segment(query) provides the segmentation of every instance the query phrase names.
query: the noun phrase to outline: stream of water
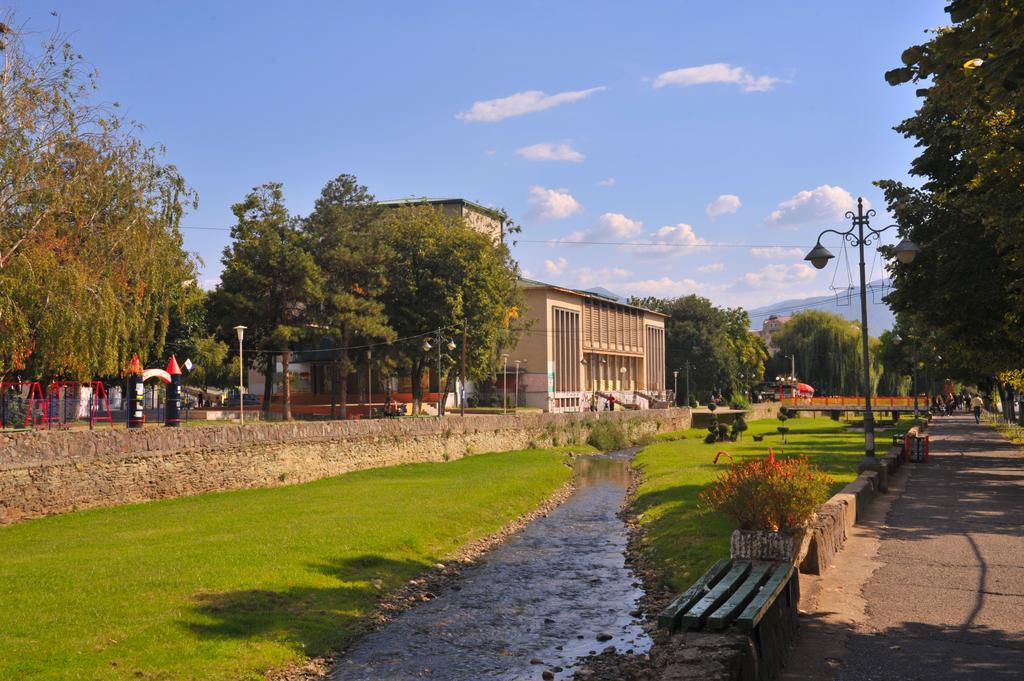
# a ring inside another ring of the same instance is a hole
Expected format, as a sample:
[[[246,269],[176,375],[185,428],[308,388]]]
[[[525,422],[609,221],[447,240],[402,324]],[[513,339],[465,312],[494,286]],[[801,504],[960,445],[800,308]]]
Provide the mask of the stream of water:
[[[576,458],[574,466],[577,490],[570,499],[487,554],[482,563],[466,571],[457,586],[403,614],[382,629],[363,638],[338,663],[331,676],[332,681],[398,681],[424,678],[453,681],[540,679],[545,670],[552,671],[556,680],[571,677],[577,658],[613,646],[620,652],[646,653],[651,643],[640,623],[632,615],[642,594],[637,579],[624,564],[627,530],[617,515],[629,482],[629,464],[635,449],[609,454]]]

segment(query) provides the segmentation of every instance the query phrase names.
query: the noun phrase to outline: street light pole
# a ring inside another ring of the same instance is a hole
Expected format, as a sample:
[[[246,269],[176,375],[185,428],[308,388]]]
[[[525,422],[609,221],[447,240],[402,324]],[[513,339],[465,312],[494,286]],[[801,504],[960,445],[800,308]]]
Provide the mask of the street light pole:
[[[847,211],[845,217],[851,220],[852,225],[849,230],[842,232],[830,229],[823,230],[819,235],[815,247],[804,257],[817,269],[823,269],[834,256],[820,243],[821,237],[828,233],[836,234],[851,244],[858,247],[859,259],[860,299],[865,405],[864,422],[865,444],[865,457],[860,466],[860,470],[870,470],[879,468],[879,463],[875,454],[874,437],[874,422],[871,404],[871,386],[865,262],[864,247],[878,241],[882,233],[898,225],[892,224],[877,230],[870,226],[870,218],[876,214],[874,208],[864,212],[862,198],[857,199],[857,212]],[[910,264],[920,251],[919,247],[907,238],[903,238],[893,249],[892,253],[904,264]]]
[[[679,369],[673,371],[674,381],[673,401],[677,407],[678,405],[678,379]]]
[[[244,333],[247,327],[242,325],[238,325],[234,327],[237,335],[239,346],[239,408],[240,424],[244,425],[244,398],[243,394],[244,386],[244,380],[243,343]],[[274,361],[272,358],[270,361]]]

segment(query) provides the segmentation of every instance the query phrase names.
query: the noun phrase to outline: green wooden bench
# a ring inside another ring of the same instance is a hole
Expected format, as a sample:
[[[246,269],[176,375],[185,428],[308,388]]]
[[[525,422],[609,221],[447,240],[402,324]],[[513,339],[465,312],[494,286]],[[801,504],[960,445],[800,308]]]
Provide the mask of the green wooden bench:
[[[742,666],[749,672],[742,677],[754,679],[774,679],[782,667],[786,652],[797,627],[797,606],[799,599],[799,576],[791,562],[777,562],[721,559],[717,562],[686,591],[661,612],[658,619],[659,627],[674,631],[683,630],[690,637],[723,632],[730,629],[748,637],[747,658]]]

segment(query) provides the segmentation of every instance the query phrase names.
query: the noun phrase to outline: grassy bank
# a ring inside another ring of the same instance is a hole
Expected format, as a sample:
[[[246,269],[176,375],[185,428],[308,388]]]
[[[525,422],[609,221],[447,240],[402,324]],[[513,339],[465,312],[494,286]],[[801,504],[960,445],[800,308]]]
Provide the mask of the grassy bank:
[[[220,493],[73,514],[32,521],[0,529],[0,678],[93,679],[261,679],[265,670],[286,666],[343,646],[363,630],[379,596],[537,506],[571,476],[561,449],[480,455],[445,464],[423,464],[365,471],[296,486]]]
[[[645,448],[637,457],[636,463],[643,473],[643,482],[637,492],[634,508],[644,529],[644,550],[663,583],[678,591],[684,590],[717,559],[728,556],[730,535],[733,528],[726,519],[716,514],[704,514],[698,508],[698,494],[715,476],[727,467],[730,458],[722,456],[717,464],[713,461],[718,452],[725,451],[735,462],[747,457],[766,456],[770,447],[779,455],[804,454],[836,480],[835,490],[856,478],[858,464],[863,456],[864,434],[847,431],[843,423],[824,418],[800,418],[788,420],[785,424],[790,429],[784,446],[776,429],[782,424],[774,419],[752,421],[741,442],[704,443],[705,430],[697,429],[659,436],[659,441]],[[887,453],[890,430],[876,435],[879,452]],[[905,430],[910,424],[909,418],[900,422],[899,430]],[[753,434],[765,434],[764,442],[754,442]]]

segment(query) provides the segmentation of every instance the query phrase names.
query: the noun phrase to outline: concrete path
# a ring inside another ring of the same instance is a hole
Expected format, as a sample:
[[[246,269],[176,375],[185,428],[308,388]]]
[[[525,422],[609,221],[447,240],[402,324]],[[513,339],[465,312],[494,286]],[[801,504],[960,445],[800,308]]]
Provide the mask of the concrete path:
[[[884,495],[837,559],[837,565],[809,584],[812,597],[800,605],[809,611],[802,634],[783,678],[787,681],[817,679],[900,681],[915,679],[995,680],[1024,678],[1024,455],[990,427],[975,424],[972,415],[935,418],[932,430],[932,456],[929,464],[910,464],[896,477],[890,494]]]

